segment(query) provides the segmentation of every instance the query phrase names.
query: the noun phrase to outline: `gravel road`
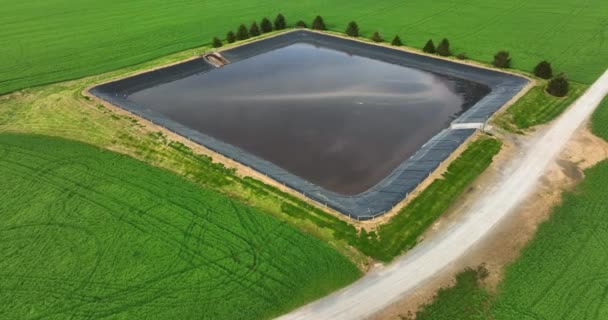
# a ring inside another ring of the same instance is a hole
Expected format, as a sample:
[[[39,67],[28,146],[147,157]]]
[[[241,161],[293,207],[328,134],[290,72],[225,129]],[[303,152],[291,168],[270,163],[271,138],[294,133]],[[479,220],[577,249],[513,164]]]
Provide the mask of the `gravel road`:
[[[403,298],[417,287],[430,279],[461,256],[503,219],[534,189],[539,179],[577,129],[585,122],[608,92],[608,69],[562,116],[560,116],[551,126],[525,147],[523,152],[506,167],[504,177],[493,185],[471,207],[458,222],[451,225],[432,237],[425,240],[413,249],[389,265],[374,269],[357,282],[343,289],[281,317],[280,319],[363,319],[370,316],[396,301]]]

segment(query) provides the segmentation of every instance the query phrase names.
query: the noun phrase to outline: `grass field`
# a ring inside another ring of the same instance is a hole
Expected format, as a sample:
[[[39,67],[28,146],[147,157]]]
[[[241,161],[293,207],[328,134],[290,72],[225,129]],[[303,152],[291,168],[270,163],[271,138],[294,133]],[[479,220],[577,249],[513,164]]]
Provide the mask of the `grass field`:
[[[572,191],[564,193],[562,203],[554,209],[548,221],[542,224],[534,238],[525,248],[518,259],[506,269],[505,277],[499,287],[498,294],[491,296],[468,271],[458,276],[456,286],[441,290],[434,302],[424,307],[419,313],[421,320],[483,319],[508,320],[558,319],[595,320],[608,319],[608,276],[606,272],[608,257],[608,202],[606,198],[605,184],[608,179],[608,161],[604,161],[585,171],[584,181]],[[608,97],[603,102],[593,115],[591,125],[592,132],[608,141]],[[463,311],[463,306],[468,306],[467,310],[479,310],[477,317],[470,317],[468,313]]]
[[[351,262],[321,241],[267,215],[210,190],[201,188],[174,174],[122,155],[67,140],[40,136],[0,134],[0,213],[0,319],[84,319],[110,317],[114,319],[201,319],[259,319],[276,315],[330,292],[355,280],[361,273]]]
[[[421,48],[430,37],[438,41],[444,37],[449,38],[454,52],[466,52],[470,58],[488,62],[498,50],[508,49],[513,57],[513,68],[530,71],[540,60],[548,59],[557,71],[563,71],[573,80],[589,84],[604,70],[608,51],[608,42],[604,41],[608,24],[608,2],[601,0],[588,0],[580,2],[566,0],[508,1],[495,1],[475,0],[463,2],[448,0],[429,1],[415,0],[410,1],[390,0],[370,5],[368,1],[354,1],[336,0],[329,5],[320,0],[279,2],[267,0],[246,1],[240,0],[226,2],[221,0],[167,2],[158,0],[102,1],[47,0],[40,2],[3,0],[0,4],[3,10],[0,23],[0,94],[31,86],[102,73],[209,43],[213,36],[224,37],[228,29],[234,29],[243,22],[248,24],[265,16],[273,17],[279,11],[285,14],[290,25],[300,18],[310,22],[317,13],[323,16],[329,29],[343,32],[348,21],[355,20],[359,23],[363,36],[369,36],[377,30],[387,39],[398,33],[408,46]]]
[[[508,108],[504,113],[499,114],[494,122],[504,129],[513,132],[519,132],[537,125],[544,124],[554,119],[558,116],[579,97],[584,93],[588,86],[574,82],[570,82],[570,89],[568,95],[563,98],[558,98],[550,95],[545,92],[545,83],[541,82],[540,84],[534,87],[525,95]]]

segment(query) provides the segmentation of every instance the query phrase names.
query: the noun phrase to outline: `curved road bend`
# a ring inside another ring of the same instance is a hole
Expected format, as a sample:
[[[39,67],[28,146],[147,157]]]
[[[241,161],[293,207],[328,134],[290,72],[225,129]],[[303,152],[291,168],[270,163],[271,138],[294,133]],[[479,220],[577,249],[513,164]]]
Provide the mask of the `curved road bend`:
[[[584,123],[608,92],[608,69],[604,74],[545,132],[526,146],[522,154],[507,165],[503,179],[492,186],[476,201],[457,223],[451,225],[436,235],[423,241],[417,246],[389,265],[372,270],[360,280],[345,288],[283,316],[279,319],[361,319],[371,316],[404,296],[439,272],[457,259],[485,235],[521,201],[531,192],[548,166],[559,153],[576,130]]]

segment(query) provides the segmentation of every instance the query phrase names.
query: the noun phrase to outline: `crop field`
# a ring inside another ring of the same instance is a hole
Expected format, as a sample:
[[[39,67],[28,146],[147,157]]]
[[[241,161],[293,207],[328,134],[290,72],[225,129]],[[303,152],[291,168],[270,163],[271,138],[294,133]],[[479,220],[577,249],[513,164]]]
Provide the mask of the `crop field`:
[[[2,133],[0,137],[0,213],[0,319],[83,319],[111,317],[115,319],[165,319],[177,317],[181,319],[211,319],[268,318],[328,293],[359,278],[360,271],[346,258],[326,244],[274,218],[210,190],[202,188],[170,172],[149,166],[132,158],[77,142],[41,136]]]
[[[229,29],[235,29],[241,23],[248,24],[265,16],[272,17],[281,11],[287,18],[290,26],[300,19],[310,22],[317,14],[322,15],[331,30],[343,32],[347,23],[353,19],[359,23],[363,35],[368,37],[377,30],[388,39],[398,33],[408,46],[421,48],[430,37],[438,41],[444,37],[449,38],[454,52],[465,52],[470,58],[488,62],[498,50],[509,50],[513,58],[513,68],[530,71],[541,60],[549,60],[557,71],[564,72],[573,80],[589,84],[604,70],[603,58],[608,56],[608,44],[606,40],[608,2],[601,0],[588,0],[581,2],[565,0],[511,1],[492,1],[478,0],[459,2],[448,0],[430,1],[414,0],[410,1],[390,0],[371,6],[368,1],[335,0],[330,7],[322,0],[277,2],[268,0],[247,1],[239,0],[229,2],[217,0],[202,1],[188,0],[177,2],[154,0],[117,1],[94,1],[54,0],[32,2],[3,0],[1,4],[3,9],[0,22],[0,94],[27,87],[96,74],[143,62],[157,57],[210,43],[212,36],[224,37]]]
[[[482,287],[472,271],[466,271],[458,276],[455,286],[439,292],[434,302],[422,308],[417,315],[417,319],[425,320],[470,319],[523,320],[530,319],[608,319],[608,300],[606,294],[608,279],[606,272],[608,233],[608,208],[605,185],[608,178],[608,162],[606,160],[585,171],[585,180],[572,191],[564,193],[562,204],[554,208],[549,220],[540,226],[535,237],[522,252],[520,257],[506,269],[505,275],[496,295],[491,295]],[[608,98],[605,98],[592,117],[591,128],[594,134],[608,140]],[[471,314],[471,309],[477,312]]]

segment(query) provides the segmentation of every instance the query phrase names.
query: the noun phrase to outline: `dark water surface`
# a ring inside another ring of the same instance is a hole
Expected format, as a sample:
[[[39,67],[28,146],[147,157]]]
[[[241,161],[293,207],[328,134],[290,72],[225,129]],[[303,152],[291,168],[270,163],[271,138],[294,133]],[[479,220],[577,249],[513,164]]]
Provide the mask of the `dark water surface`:
[[[449,126],[450,121],[490,91],[486,86],[353,55],[304,43],[298,43],[243,60],[209,72],[191,76],[137,92],[129,96],[130,100],[156,111],[177,122],[250,152],[326,189],[343,194],[355,194],[365,191],[380,181],[440,130]]]

